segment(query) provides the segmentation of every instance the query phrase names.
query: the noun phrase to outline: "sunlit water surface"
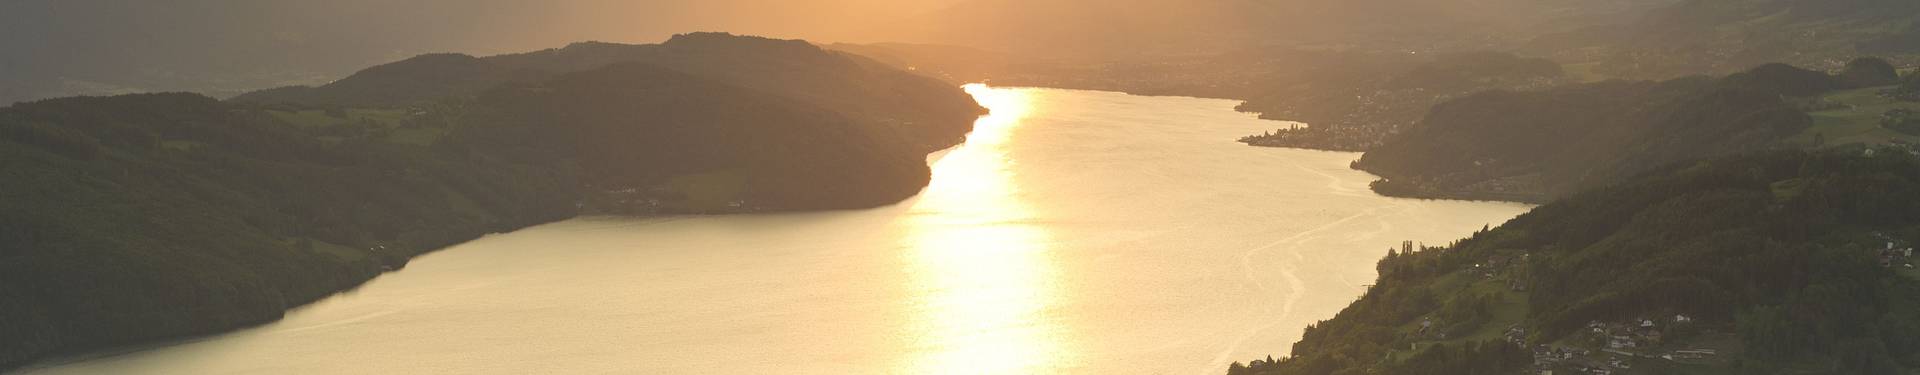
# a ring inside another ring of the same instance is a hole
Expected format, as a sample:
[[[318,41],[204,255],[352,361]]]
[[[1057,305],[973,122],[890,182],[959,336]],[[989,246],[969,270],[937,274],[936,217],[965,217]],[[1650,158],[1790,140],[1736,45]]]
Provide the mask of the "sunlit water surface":
[[[428,255],[357,290],[290,312],[285,320],[258,328],[148,350],[27,370],[34,374],[471,374],[784,373],[1016,374],[1025,373],[1220,374],[1230,362],[1285,354],[1307,324],[1332,316],[1372,283],[1374,261],[1402,239],[1441,244],[1526,210],[1517,204],[1389,199],[1368,192],[1369,175],[1346,168],[1358,154],[1244,147],[1232,139],[1283,125],[1235,112],[1231,101],[1062,90],[975,87],[968,90],[995,113],[982,119],[966,145],[933,157],[935,180],[923,195],[892,207],[857,211],[753,216],[577,219],[488,237]]]

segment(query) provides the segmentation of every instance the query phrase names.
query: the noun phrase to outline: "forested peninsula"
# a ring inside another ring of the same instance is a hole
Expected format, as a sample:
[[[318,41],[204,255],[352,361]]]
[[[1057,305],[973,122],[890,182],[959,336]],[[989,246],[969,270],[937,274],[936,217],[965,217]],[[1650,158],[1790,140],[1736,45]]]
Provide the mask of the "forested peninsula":
[[[352,288],[388,270],[401,269],[413,256],[478,237],[585,214],[711,213],[860,208],[892,204],[915,194],[928,183],[927,153],[960,143],[984,109],[953,85],[803,42],[706,33],[681,35],[659,46],[588,43],[523,54],[483,57],[437,53],[372,68],[325,86],[265,90],[223,101],[187,92],[41,100],[0,109],[0,250],[0,350],[0,370],[45,358],[235,329],[279,319],[285,310]]]
[[[1920,157],[1910,154],[1838,149],[1826,151],[1775,151],[1672,165],[1647,172],[1613,187],[1579,193],[1452,244],[1395,248],[1378,265],[1380,278],[1360,299],[1332,319],[1309,327],[1289,358],[1234,365],[1229,374],[1491,374],[1593,371],[1656,374],[1906,374],[1920,363],[1920,275],[1912,267],[1912,246],[1920,237]]]

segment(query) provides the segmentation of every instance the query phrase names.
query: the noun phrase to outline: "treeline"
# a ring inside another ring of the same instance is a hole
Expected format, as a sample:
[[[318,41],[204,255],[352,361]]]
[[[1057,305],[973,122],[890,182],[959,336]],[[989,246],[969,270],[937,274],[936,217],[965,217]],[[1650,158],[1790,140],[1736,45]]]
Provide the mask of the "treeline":
[[[1591,322],[1617,322],[1683,315],[1706,327],[1726,327],[1747,350],[1721,369],[1736,373],[1904,374],[1920,365],[1920,281],[1881,264],[1883,243],[1920,241],[1920,168],[1920,160],[1901,153],[1866,156],[1858,149],[1824,152],[1780,151],[1667,166],[1606,189],[1573,195],[1455,244],[1385,258],[1377,285],[1333,319],[1312,326],[1290,356],[1247,373],[1288,374],[1480,374],[1517,373],[1532,361],[1510,362],[1505,340],[1466,344],[1479,349],[1463,353],[1458,343],[1442,347],[1433,336],[1416,334],[1405,328],[1423,319],[1469,320],[1492,314],[1470,305],[1487,297],[1442,281],[1476,276],[1505,259],[1512,263],[1504,276],[1525,291],[1524,317],[1516,322],[1530,343],[1555,342],[1587,329]],[[1674,331],[1667,341],[1686,342],[1688,332]]]
[[[1804,98],[1844,89],[1890,85],[1901,79],[1888,62],[1870,58],[1857,61],[1837,76],[1774,63],[1720,79],[1694,77],[1661,82],[1612,81],[1530,92],[1496,91],[1480,93],[1435,106],[1418,127],[1395,136],[1353,165],[1384,178],[1373,186],[1382,194],[1401,196],[1468,196],[1494,194],[1531,196],[1539,202],[1606,185],[1647,170],[1670,163],[1782,147],[1792,148],[1806,145],[1781,145],[1781,140],[1801,133],[1813,123],[1792,98]]]

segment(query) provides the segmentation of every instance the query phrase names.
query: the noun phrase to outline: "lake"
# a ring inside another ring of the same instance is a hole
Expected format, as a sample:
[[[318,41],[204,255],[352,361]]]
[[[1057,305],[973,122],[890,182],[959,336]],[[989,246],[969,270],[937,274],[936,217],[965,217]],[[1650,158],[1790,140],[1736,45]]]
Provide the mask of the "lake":
[[[1068,90],[967,87],[994,114],[981,119],[967,144],[931,157],[935,178],[923,195],[887,208],[822,213],[644,218],[583,218],[494,235],[417,258],[404,270],[377,278],[363,287],[290,312],[282,322],[150,349],[29,368],[28,374],[517,374],[736,373],[1017,374],[1026,373],[1221,374],[1230,362],[1284,355],[1307,324],[1332,317],[1373,283],[1375,261],[1403,240],[1443,244],[1530,209],[1522,204],[1401,199],[1376,196],[1367,187],[1373,176],[1346,168],[1359,154],[1242,146],[1234,139],[1287,125],[1234,111],[1235,101]]]

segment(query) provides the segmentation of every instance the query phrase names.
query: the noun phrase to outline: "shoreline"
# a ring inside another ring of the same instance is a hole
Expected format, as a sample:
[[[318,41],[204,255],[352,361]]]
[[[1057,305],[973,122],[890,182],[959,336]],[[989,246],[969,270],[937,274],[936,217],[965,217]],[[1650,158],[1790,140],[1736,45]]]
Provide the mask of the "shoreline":
[[[476,234],[443,246],[432,247],[428,250],[410,253],[400,259],[397,267],[392,266],[350,282],[344,287],[312,299],[290,304],[271,317],[239,322],[210,329],[193,331],[157,338],[142,340],[133,340],[127,343],[89,349],[57,349],[13,363],[0,363],[0,375],[19,373],[36,369],[53,367],[96,359],[115,357],[165,347],[202,341],[243,330],[266,326],[283,320],[289,312],[356,290],[385,275],[405,270],[405,266],[415,258],[445,250],[495,234],[514,231],[572,219],[583,216],[577,214],[568,217],[551,220],[534,219],[534,223]]]
[[[1394,193],[1384,192],[1377,189],[1370,189],[1375,193],[1383,196],[1401,198],[1429,200],[1442,200],[1480,202],[1516,203],[1534,205],[1545,205],[1555,200],[1542,195],[1525,193],[1508,193],[1465,191],[1455,191],[1432,193]]]

